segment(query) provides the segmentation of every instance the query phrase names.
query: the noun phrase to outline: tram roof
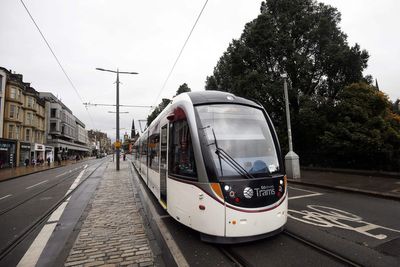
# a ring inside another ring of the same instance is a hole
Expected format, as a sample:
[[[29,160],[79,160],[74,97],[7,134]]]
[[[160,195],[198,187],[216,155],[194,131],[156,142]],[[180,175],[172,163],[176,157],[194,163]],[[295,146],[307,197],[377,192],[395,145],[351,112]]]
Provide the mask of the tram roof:
[[[191,100],[194,105],[208,104],[213,103],[215,104],[220,103],[230,103],[241,104],[260,107],[261,106],[253,101],[240,97],[237,96],[231,93],[219,91],[215,91],[209,90],[207,91],[201,91],[191,92],[187,93]]]

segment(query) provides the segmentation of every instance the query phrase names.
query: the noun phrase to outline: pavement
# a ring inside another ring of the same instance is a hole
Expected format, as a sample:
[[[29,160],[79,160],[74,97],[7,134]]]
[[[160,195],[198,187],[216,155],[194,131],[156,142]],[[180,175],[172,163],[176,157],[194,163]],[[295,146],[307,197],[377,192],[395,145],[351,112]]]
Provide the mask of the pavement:
[[[141,209],[142,205],[137,188],[133,182],[131,168],[131,161],[121,161],[121,169],[117,173],[114,163],[108,162],[105,172],[98,187],[86,209],[87,217],[82,218],[83,223],[74,230],[79,232],[66,258],[64,266],[161,266],[165,264],[160,257],[160,249]],[[314,169],[302,169],[300,179],[288,179],[289,184],[302,184],[326,188],[330,188],[391,199],[400,200],[400,175],[395,174],[387,175],[377,175],[373,173],[364,173]],[[22,167],[11,170],[0,170],[0,180],[16,178],[34,172],[47,170],[46,166],[36,167]]]
[[[25,166],[16,167],[12,168],[6,168],[0,169],[0,182],[7,180],[16,178],[34,173],[45,171],[51,169],[69,165],[73,164],[87,160],[91,159],[94,157],[89,157],[83,159],[79,161],[73,160],[63,160],[60,165],[56,162],[52,162],[48,166],[47,162],[43,164]]]
[[[335,169],[301,169],[301,179],[288,179],[288,184],[301,184],[325,188],[328,188],[350,192],[363,194],[391,199],[400,200],[400,173],[381,174],[373,172]]]
[[[79,234],[67,258],[64,266],[151,266],[160,265],[155,250],[152,246],[154,238],[150,229],[148,229],[144,220],[139,211],[140,207],[140,200],[137,196],[136,188],[133,186],[132,175],[128,161],[120,161],[120,171],[116,171],[115,166],[112,162],[106,163],[108,164],[102,180],[95,194],[87,215],[79,231]]]

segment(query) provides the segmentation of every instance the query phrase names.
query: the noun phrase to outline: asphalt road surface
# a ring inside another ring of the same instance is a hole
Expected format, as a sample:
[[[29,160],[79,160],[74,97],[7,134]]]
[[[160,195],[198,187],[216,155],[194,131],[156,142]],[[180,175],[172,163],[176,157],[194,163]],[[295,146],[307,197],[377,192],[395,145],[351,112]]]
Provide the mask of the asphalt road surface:
[[[376,198],[359,194],[344,193],[339,191],[322,189],[304,186],[293,186],[289,185],[289,216],[285,231],[275,236],[262,240],[243,244],[224,246],[209,244],[201,241],[198,233],[178,223],[161,209],[155,198],[150,197],[164,223],[170,232],[189,265],[194,266],[400,266],[400,206],[398,201]]]
[[[102,163],[104,160],[89,160],[74,164],[37,173],[6,181],[0,183],[0,249],[1,253],[31,226],[36,222],[58,202],[64,197],[77,177],[82,173],[81,180],[85,180],[89,173]],[[4,258],[0,260],[0,266],[12,265],[16,265],[34,239],[41,227],[40,225],[29,235],[9,254]]]

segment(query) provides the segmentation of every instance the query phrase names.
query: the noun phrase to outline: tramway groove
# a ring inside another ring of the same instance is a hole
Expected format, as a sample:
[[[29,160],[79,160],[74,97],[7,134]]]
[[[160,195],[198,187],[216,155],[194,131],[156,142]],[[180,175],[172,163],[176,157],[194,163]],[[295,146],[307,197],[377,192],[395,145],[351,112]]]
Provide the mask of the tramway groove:
[[[282,233],[301,243],[302,243],[320,252],[348,265],[349,266],[361,267],[362,265],[359,264],[345,257],[327,249],[312,242],[298,235],[291,232],[286,229]]]
[[[10,242],[3,248],[1,248],[0,253],[0,261],[4,258],[19,244],[31,233],[38,227],[47,220],[48,217],[66,200],[88,179],[89,179],[98,168],[103,165],[101,161],[89,175],[76,186],[73,190],[66,194],[57,202],[49,209],[32,223],[29,225],[23,230]]]
[[[233,251],[231,248],[224,246],[219,246],[218,248],[221,252],[224,255],[235,265],[233,266],[242,267],[250,267],[254,266],[241,256]]]

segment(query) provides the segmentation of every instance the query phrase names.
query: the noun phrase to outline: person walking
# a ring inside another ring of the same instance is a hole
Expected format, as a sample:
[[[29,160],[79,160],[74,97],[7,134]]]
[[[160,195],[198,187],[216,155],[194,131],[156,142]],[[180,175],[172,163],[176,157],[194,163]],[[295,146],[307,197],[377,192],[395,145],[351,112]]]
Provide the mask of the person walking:
[[[49,155],[47,158],[48,167],[49,166],[50,168],[50,162],[51,160]]]
[[[30,160],[27,158],[26,158],[24,162],[26,167],[30,166],[29,165]]]

